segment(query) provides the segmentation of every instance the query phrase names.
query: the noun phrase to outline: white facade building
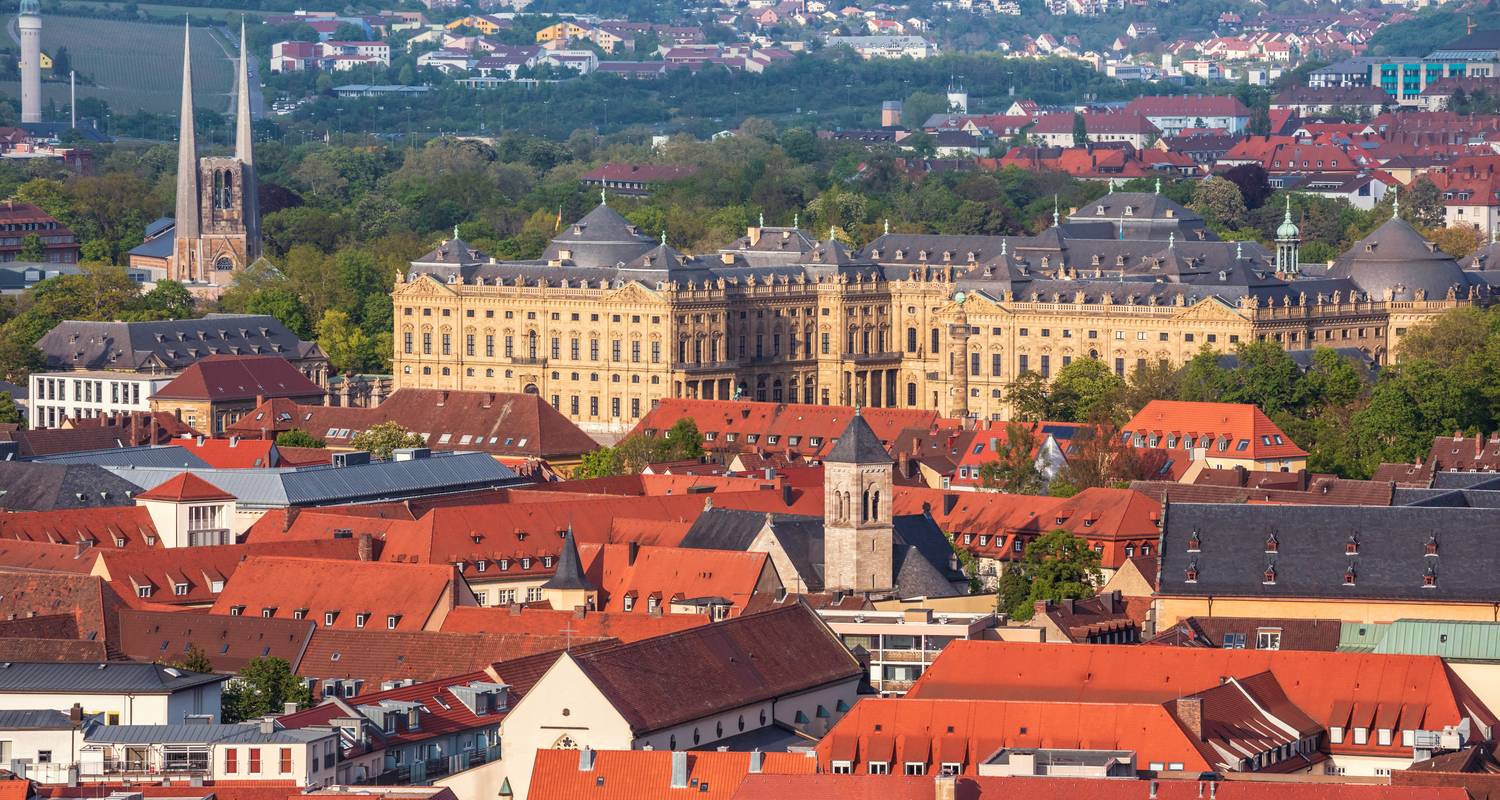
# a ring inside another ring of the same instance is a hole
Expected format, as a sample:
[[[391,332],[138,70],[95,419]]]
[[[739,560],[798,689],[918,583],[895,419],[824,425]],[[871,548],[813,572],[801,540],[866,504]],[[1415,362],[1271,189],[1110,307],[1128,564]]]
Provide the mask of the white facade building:
[[[145,375],[132,373],[99,371],[95,372],[65,372],[37,373],[30,376],[30,404],[28,424],[31,429],[60,427],[66,418],[90,418],[122,412],[150,411],[150,398],[158,389],[171,381],[174,375]]]

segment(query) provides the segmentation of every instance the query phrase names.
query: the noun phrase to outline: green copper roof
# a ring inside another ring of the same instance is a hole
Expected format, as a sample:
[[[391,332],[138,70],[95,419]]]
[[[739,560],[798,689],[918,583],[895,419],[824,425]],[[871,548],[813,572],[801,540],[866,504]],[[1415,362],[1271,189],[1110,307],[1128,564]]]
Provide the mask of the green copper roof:
[[[1398,620],[1391,623],[1342,623],[1339,651],[1410,655],[1434,655],[1456,661],[1500,661],[1500,623],[1467,621],[1423,620]]]

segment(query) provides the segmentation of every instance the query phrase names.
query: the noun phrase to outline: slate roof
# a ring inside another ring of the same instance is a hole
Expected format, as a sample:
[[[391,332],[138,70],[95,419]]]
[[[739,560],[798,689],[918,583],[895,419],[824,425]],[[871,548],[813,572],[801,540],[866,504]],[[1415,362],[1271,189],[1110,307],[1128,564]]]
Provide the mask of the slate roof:
[[[613,209],[602,202],[578,221],[565,227],[551,242],[541,258],[545,261],[560,260],[562,251],[570,251],[569,262],[575,265],[605,267],[631,260],[656,246],[657,242],[642,232]]]
[[[302,341],[271,315],[210,314],[198,319],[138,322],[63,321],[43,336],[36,345],[43,353],[47,370],[95,369],[172,372],[183,369],[201,358],[215,354],[275,354],[293,360],[326,358],[317,344]]]
[[[317,466],[294,469],[191,469],[187,471],[232,494],[242,506],[273,508],[391,500],[470,489],[491,488],[521,482],[515,472],[485,453],[447,453],[404,461],[375,462],[341,467]],[[179,468],[131,467],[108,467],[110,472],[132,483],[132,489],[153,488],[182,473]]]
[[[1500,522],[1500,511],[1493,509],[1397,506],[1387,507],[1173,503],[1166,509],[1161,548],[1162,564],[1159,596],[1233,596],[1267,598],[1324,598],[1450,602],[1491,602],[1496,564],[1491,529]],[[1266,579],[1267,569],[1274,570],[1274,583]],[[1348,553],[1352,536],[1357,554]],[[1424,583],[1429,573],[1434,578],[1432,586]],[[1354,583],[1345,580],[1352,569]],[[1428,555],[1429,540],[1435,547]]]
[[[190,365],[177,377],[156,391],[152,399],[221,402],[252,400],[259,398],[321,398],[325,391],[307,378],[287,359],[279,356],[213,355],[201,359]]]
[[[268,733],[262,731],[259,724],[249,723],[225,724],[205,724],[179,723],[160,725],[104,725],[96,727],[85,735],[85,742],[91,744],[217,744],[241,743],[258,744],[264,743],[277,744],[303,743],[331,736],[330,731],[277,729]]]
[[[0,461],[0,509],[8,511],[47,511],[61,509],[97,508],[103,506],[126,506],[132,503],[129,494],[139,490],[139,486],[100,467],[88,464],[47,464]]]
[[[759,532],[767,525],[798,572],[798,576],[781,576],[784,584],[793,589],[795,580],[802,581],[807,591],[820,592],[823,586],[824,554],[823,549],[824,529],[822,517],[718,508],[711,508],[702,513],[682,541],[680,547],[702,549],[746,550]],[[899,596],[950,596],[959,592],[953,586],[966,580],[952,565],[953,551],[948,539],[928,515],[893,516],[893,574]]]
[[[556,569],[552,577],[542,585],[542,589],[571,590],[593,590],[597,588],[586,576],[580,560],[577,543],[570,528],[564,536]]]
[[[882,464],[891,462],[891,457],[878,437],[863,418],[860,410],[856,409],[855,414],[838,438],[837,442],[824,458],[825,462],[856,464]]]
[[[755,614],[744,615],[710,625],[572,657],[584,674],[608,699],[637,736],[748,705],[830,685],[858,680],[864,669],[811,609],[799,604]],[[690,675],[694,691],[683,692],[678,681],[642,679],[651,676]]]
[[[164,694],[227,680],[227,676],[188,672],[160,665],[125,662],[91,663],[57,663],[6,662],[0,669],[0,692],[33,693],[67,693],[88,694],[109,693]]]
[[[1354,245],[1336,260],[1329,274],[1334,277],[1351,279],[1375,299],[1384,299],[1388,290],[1395,300],[1414,300],[1418,290],[1422,290],[1428,300],[1444,300],[1451,287],[1462,297],[1467,295],[1470,280],[1453,257],[1440,250],[1403,219],[1393,217]]]
[[[67,713],[63,711],[47,709],[49,710],[0,710],[0,731],[35,730],[68,730],[74,728]]]

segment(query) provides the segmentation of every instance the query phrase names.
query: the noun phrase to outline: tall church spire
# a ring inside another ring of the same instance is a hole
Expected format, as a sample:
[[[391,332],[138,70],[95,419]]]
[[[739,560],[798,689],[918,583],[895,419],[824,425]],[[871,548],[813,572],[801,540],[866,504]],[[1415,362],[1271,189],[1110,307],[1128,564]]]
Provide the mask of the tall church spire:
[[[249,76],[249,64],[252,57],[248,50],[245,23],[242,18],[238,72],[236,136],[236,157],[244,166],[242,173],[242,217],[246,240],[246,266],[260,255],[260,239],[258,201],[258,181],[254,165],[251,105],[251,86]]]
[[[192,85],[190,42],[190,25],[185,25],[179,143],[176,196],[175,233],[178,240],[199,238],[200,232],[200,199],[197,155],[193,114],[194,108]]]
[[[242,25],[240,41],[240,57],[238,67],[236,138],[236,157],[246,165],[253,165],[252,130],[250,91],[248,72],[249,53],[247,48],[245,22],[242,18]]]

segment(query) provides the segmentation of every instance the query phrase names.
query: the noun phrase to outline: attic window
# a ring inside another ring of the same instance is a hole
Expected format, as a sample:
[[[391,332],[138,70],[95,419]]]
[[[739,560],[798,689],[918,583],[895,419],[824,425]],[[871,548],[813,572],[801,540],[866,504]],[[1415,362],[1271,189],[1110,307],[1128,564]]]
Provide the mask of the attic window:
[[[1275,533],[1273,531],[1267,538],[1265,542],[1264,551],[1267,553],[1277,553],[1279,548],[1279,541]]]
[[[1195,561],[1188,565],[1185,571],[1185,583],[1196,583],[1198,579],[1198,569]]]
[[[398,614],[392,614],[387,616],[387,625],[388,629],[393,630],[397,627],[402,616]]]
[[[1134,212],[1134,206],[1127,205],[1124,209],[1124,214],[1127,216],[1133,216]]]
[[[1199,552],[1201,549],[1201,540],[1199,532],[1195,530],[1190,536],[1187,542],[1187,552]]]
[[[509,559],[500,559],[498,562],[499,569],[503,571],[507,571],[509,569],[510,563]]]
[[[327,611],[324,616],[324,626],[333,626],[338,615],[338,611]]]
[[[1343,585],[1347,586],[1351,586],[1355,585],[1356,577],[1356,570],[1353,564],[1349,565],[1344,574]]]
[[[1275,585],[1276,581],[1276,573],[1274,565],[1270,564],[1266,568],[1263,574],[1263,585]]]
[[[231,616],[242,616],[245,606],[241,605],[231,606],[230,613]]]
[[[1430,567],[1424,572],[1423,579],[1423,588],[1435,588],[1436,584],[1436,570]]]
[[[367,611],[364,613],[358,613],[355,620],[357,628],[364,628],[370,615]]]
[[[521,558],[521,568],[529,570],[531,568],[532,560],[529,556]]]
[[[552,568],[554,563],[554,557],[549,555],[543,557],[543,568]]]
[[[1356,534],[1351,534],[1346,543],[1346,555],[1357,555],[1359,552],[1359,542]]]
[[[1438,543],[1435,536],[1430,536],[1425,545],[1425,556],[1431,556],[1436,557],[1438,554]]]

